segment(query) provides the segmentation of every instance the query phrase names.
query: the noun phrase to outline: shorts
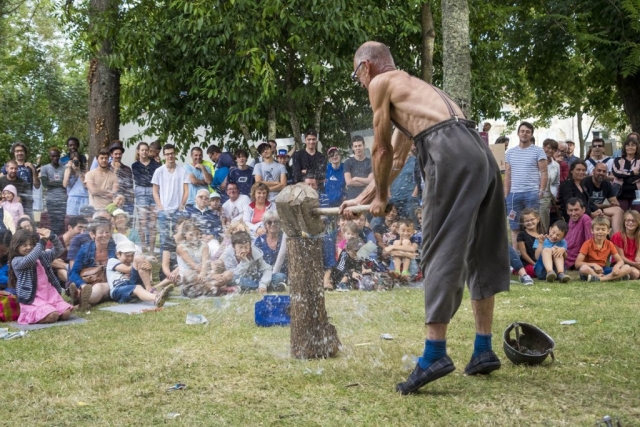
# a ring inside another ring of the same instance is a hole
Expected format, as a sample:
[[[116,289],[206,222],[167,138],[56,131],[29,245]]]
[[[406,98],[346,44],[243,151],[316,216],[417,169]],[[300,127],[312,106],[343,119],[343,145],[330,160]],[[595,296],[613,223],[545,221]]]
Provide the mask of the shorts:
[[[117,286],[111,290],[111,298],[115,301],[122,304],[130,302],[132,299],[136,298],[133,293],[137,285],[143,285],[142,279],[140,277],[136,269],[132,267],[129,280],[121,283]]]
[[[426,323],[444,323],[448,324],[461,304],[465,281],[468,285],[472,301],[490,298],[497,293],[509,290],[510,280],[509,258],[504,195],[500,170],[492,153],[475,129],[475,122],[452,118],[428,128],[414,138],[425,186],[423,192],[421,266],[424,276]]]
[[[155,201],[153,197],[153,187],[148,187],[136,186],[134,192],[135,190],[135,205],[138,207],[142,207],[151,206],[155,205]]]
[[[520,230],[520,216],[522,211],[527,208],[531,208],[536,210],[536,213],[539,209],[539,204],[538,191],[532,191],[528,192],[510,193],[506,196],[506,214],[509,219],[509,225],[511,230],[514,231]],[[516,212],[513,221],[509,216],[512,211]]]
[[[89,198],[81,196],[69,196],[67,200],[66,211],[67,216],[76,216],[80,215],[80,208],[89,205]]]

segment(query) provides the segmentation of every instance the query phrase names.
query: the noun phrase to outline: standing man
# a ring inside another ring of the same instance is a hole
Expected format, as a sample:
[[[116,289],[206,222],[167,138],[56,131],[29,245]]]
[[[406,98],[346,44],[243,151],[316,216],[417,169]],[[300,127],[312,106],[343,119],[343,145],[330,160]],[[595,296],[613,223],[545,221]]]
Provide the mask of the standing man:
[[[344,163],[344,175],[346,183],[346,199],[352,199],[358,196],[373,179],[371,160],[365,156],[365,152],[364,137],[357,135],[352,138],[352,148],[354,156],[347,159]]]
[[[188,188],[187,206],[193,207],[196,201],[196,195],[199,190],[202,189],[209,191],[209,185],[212,181],[212,174],[210,168],[209,168],[203,164],[203,150],[198,147],[193,147],[191,150],[191,164],[185,164],[184,168],[189,179]]]
[[[28,156],[28,148],[23,142],[16,142],[11,147],[10,151],[17,165],[17,176],[28,184],[22,191],[18,187],[18,194],[24,209],[24,213],[33,219],[33,187],[40,189],[40,181],[34,165],[26,160]],[[2,175],[7,175],[6,165],[2,170]]]
[[[96,209],[105,209],[108,204],[112,203],[114,197],[118,192],[118,178],[116,174],[109,169],[109,152],[106,148],[102,148],[96,156],[98,167],[90,171],[85,174],[85,184],[89,193],[90,204]]]
[[[461,304],[465,280],[469,287],[475,320],[476,334],[473,355],[464,372],[469,375],[488,374],[500,367],[500,361],[491,346],[494,294],[509,290],[507,237],[505,227],[505,208],[499,168],[488,147],[475,130],[475,123],[464,119],[461,109],[442,91],[396,68],[389,49],[381,43],[367,41],[355,53],[353,78],[358,80],[368,91],[374,118],[374,143],[372,153],[374,180],[357,198],[343,202],[341,210],[353,205],[370,202],[372,215],[384,216],[389,194],[389,184],[402,169],[414,139],[423,169],[426,190],[423,196],[423,216],[422,265],[424,276],[426,323],[426,340],[424,352],[407,381],[397,385],[396,390],[403,394],[413,393],[423,386],[452,372],[456,368],[446,352],[446,339],[448,324]],[[452,182],[456,184],[456,191],[451,191]],[[392,136],[392,122],[397,128]],[[347,210],[345,217],[352,216]]]
[[[532,140],[534,129],[533,124],[523,121],[518,128],[519,144],[506,152],[505,159],[504,193],[506,197],[506,207],[512,238],[512,246],[517,250],[517,236],[520,230],[520,213],[526,208],[531,208],[539,211],[539,199],[543,197],[548,182],[547,157],[543,149],[534,145]]]
[[[327,197],[327,202],[329,206],[334,207],[339,206],[345,198],[345,189],[346,185],[345,174],[345,166],[341,161],[340,150],[336,147],[330,147],[327,151],[329,162],[326,169],[325,182],[325,193]]]
[[[112,159],[109,165],[110,170],[115,173],[118,179],[118,193],[123,195],[125,198],[125,203],[123,208],[129,215],[133,215],[135,198],[134,195],[134,186],[133,173],[131,168],[121,162],[124,150],[122,143],[118,141],[112,144],[109,149],[109,153]]]
[[[275,162],[273,156],[274,152],[270,144],[266,143],[261,143],[257,148],[258,153],[262,156],[263,161],[255,165],[253,172],[256,182],[264,182],[269,189],[269,202],[275,202],[275,199],[279,193],[287,184],[287,176],[286,169],[282,164]]]
[[[60,163],[60,150],[54,147],[49,149],[50,164],[42,166],[40,174],[43,186],[46,190],[45,199],[46,203],[46,207],[50,222],[50,229],[58,236],[62,236],[65,231],[65,222],[67,199],[67,192],[63,184],[64,174],[66,167]]]
[[[239,149],[234,153],[237,166],[230,169],[227,180],[227,196],[232,197],[229,193],[228,184],[234,183],[237,184],[237,188],[242,195],[249,196],[251,188],[255,181],[253,174],[253,168],[247,165],[247,163],[249,156],[247,151],[243,149]]]
[[[68,151],[69,152],[60,159],[60,164],[64,166],[70,161],[72,154],[78,152],[80,144],[79,139],[73,136],[69,137],[66,143]],[[87,159],[85,155],[81,154],[79,156],[80,168],[84,171],[86,167]]]
[[[327,160],[325,155],[317,151],[317,131],[313,129],[309,129],[305,135],[306,148],[295,152],[293,156],[293,166],[294,182],[299,183],[304,181],[305,177],[311,174],[315,176],[319,187],[322,191],[324,188],[324,182]]]
[[[163,151],[166,163],[155,171],[152,178],[153,190],[153,195],[158,213],[158,227],[160,230],[160,244],[163,248],[173,226],[176,219],[176,212],[185,210],[188,194],[188,185],[190,181],[184,168],[176,164],[176,157],[175,146],[171,144],[164,144]]]
[[[539,211],[542,227],[545,234],[549,231],[550,225],[550,209],[553,203],[557,199],[560,182],[560,166],[554,159],[554,157],[558,147],[557,141],[550,139],[543,140],[543,150],[547,157],[547,170],[548,178],[546,187],[543,195],[539,200]]]
[[[575,147],[575,143],[572,141],[568,140],[564,142],[567,144],[567,151],[565,155],[565,160],[569,167],[576,161],[580,159],[580,158],[574,155]]]

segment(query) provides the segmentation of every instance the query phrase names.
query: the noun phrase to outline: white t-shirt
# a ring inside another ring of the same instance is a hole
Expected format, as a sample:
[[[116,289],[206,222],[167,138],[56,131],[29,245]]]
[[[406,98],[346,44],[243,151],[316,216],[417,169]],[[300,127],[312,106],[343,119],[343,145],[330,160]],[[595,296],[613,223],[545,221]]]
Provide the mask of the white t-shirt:
[[[241,194],[236,201],[227,200],[222,206],[223,214],[224,212],[225,217],[230,219],[230,221],[239,220],[243,220],[244,208],[252,201],[249,197]]]
[[[595,167],[598,163],[605,163],[607,166],[607,171],[609,176],[612,171],[614,160],[612,157],[605,156],[601,159],[596,159],[592,157],[586,160],[587,168],[587,175],[592,175]]]
[[[174,211],[179,209],[183,194],[183,183],[189,183],[188,175],[183,167],[177,164],[172,174],[167,168],[165,164],[154,172],[151,183],[159,186],[159,194],[163,209],[166,211]]]
[[[111,294],[115,288],[125,282],[128,282],[130,276],[114,269],[122,262],[116,258],[109,258],[106,269],[107,282],[108,282],[110,289]]]
[[[253,175],[255,176],[260,175],[263,181],[270,182],[280,182],[282,174],[286,177],[287,172],[285,166],[279,163],[274,161],[269,163],[263,162],[259,163],[254,166]],[[269,191],[269,201],[275,202],[275,199],[279,192]]]

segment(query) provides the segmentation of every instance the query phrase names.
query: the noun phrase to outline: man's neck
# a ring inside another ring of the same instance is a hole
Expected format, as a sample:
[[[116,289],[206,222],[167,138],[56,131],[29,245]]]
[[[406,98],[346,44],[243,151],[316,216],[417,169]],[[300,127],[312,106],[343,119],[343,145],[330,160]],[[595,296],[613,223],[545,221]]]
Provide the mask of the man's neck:
[[[315,154],[317,151],[317,149],[315,148],[312,149],[312,148],[307,147],[306,150],[307,153],[311,155],[315,155]]]
[[[167,163],[165,166],[170,170],[174,170],[175,169],[177,164],[175,162],[171,164]]]
[[[361,156],[354,155],[355,160],[359,161],[363,161],[365,158],[364,152]]]
[[[272,158],[263,158],[263,162],[266,163],[270,163],[274,162],[274,159]]]
[[[25,164],[27,162],[24,160],[16,160],[18,159],[15,160],[18,165],[21,166]]]
[[[12,178],[12,177],[8,175],[6,176],[9,181],[16,181],[17,175]]]
[[[600,188],[601,184],[601,182],[599,182],[595,179],[596,178],[592,176],[592,180],[591,180],[593,184],[596,188]]]
[[[532,144],[532,142],[530,141],[525,142],[521,141],[520,140],[519,147],[523,149],[529,148]]]
[[[592,154],[591,157],[592,158],[595,160],[601,160],[605,158],[604,154],[598,155],[596,155]]]
[[[109,166],[106,167],[98,166],[98,170],[102,172],[102,173],[106,173],[110,171]]]

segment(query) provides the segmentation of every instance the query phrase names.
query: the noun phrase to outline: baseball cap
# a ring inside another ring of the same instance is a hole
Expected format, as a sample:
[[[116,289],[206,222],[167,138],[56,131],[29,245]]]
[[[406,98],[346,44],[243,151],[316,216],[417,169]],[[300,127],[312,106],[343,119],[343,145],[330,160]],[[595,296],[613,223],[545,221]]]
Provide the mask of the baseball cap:
[[[210,193],[209,197],[210,199],[215,198],[221,198],[220,194],[218,192],[214,191]]]
[[[277,153],[277,157],[284,157],[288,155],[288,150],[285,148],[278,148]]]
[[[84,205],[86,206],[82,206],[79,211],[80,215],[85,216],[92,216],[96,211],[94,207],[90,205]]]
[[[337,152],[339,149],[336,147],[330,147],[327,151],[327,155],[330,156],[335,152]]]
[[[116,252],[129,253],[135,253],[136,249],[135,244],[128,240],[124,240],[120,242],[119,242],[116,247]]]
[[[124,215],[128,218],[129,216],[127,212],[121,209],[116,209],[112,212],[112,216],[114,217],[118,215]]]

